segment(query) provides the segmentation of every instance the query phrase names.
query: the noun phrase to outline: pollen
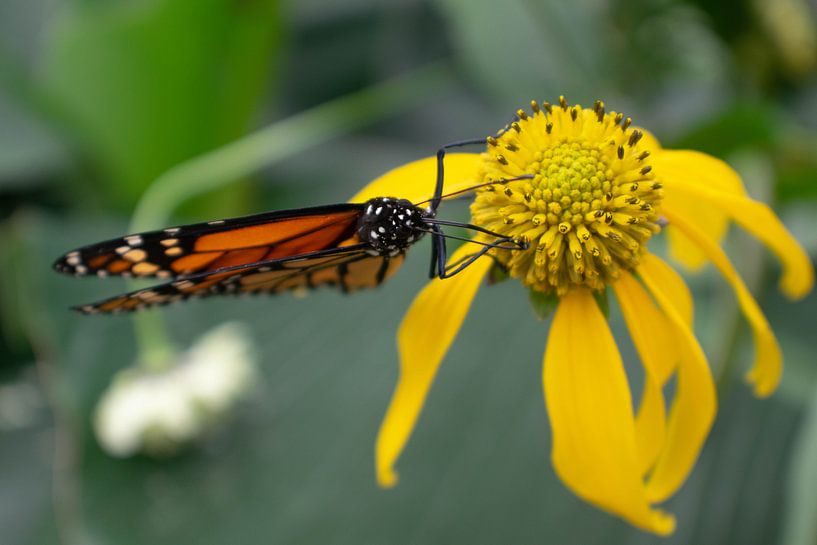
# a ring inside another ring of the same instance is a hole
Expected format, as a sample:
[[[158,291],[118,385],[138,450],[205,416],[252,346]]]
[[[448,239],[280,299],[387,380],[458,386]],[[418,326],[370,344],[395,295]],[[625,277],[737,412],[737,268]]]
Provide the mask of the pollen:
[[[471,206],[472,222],[496,233],[528,242],[526,250],[494,250],[493,256],[508,273],[536,291],[561,295],[578,285],[599,291],[620,276],[620,272],[635,269],[650,237],[659,231],[658,212],[662,198],[662,189],[649,164],[649,151],[644,149],[641,130],[631,127],[632,119],[615,112],[606,112],[603,102],[597,101],[592,109],[570,104],[562,96],[557,104],[531,102],[532,114],[519,109],[515,121],[497,136],[489,138],[481,166],[481,178],[486,185],[478,189],[476,198]],[[522,176],[526,179],[505,182]]]

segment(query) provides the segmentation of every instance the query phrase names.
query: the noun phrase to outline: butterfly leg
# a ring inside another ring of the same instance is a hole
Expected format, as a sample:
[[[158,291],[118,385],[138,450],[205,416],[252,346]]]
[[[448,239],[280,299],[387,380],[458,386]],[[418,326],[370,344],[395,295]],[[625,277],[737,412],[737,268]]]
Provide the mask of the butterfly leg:
[[[431,202],[430,207],[435,213],[443,196],[444,174],[444,158],[447,150],[472,145],[485,145],[488,141],[484,138],[454,142],[447,144],[438,149],[436,156],[437,158],[437,176],[434,197]]]
[[[438,266],[439,242],[437,232],[440,229],[434,230],[433,228],[429,231],[431,234],[431,247],[432,247],[430,264],[429,269],[429,278],[433,279],[437,276]]]
[[[443,278],[445,273],[447,257],[447,249],[445,236],[439,226],[432,226],[432,237],[434,249],[431,265],[430,276],[431,278],[438,277]]]
[[[456,262],[447,267],[444,267],[442,272],[439,276],[439,278],[444,279],[450,278],[458,274],[493,248],[489,246],[485,246],[473,254],[471,254]]]

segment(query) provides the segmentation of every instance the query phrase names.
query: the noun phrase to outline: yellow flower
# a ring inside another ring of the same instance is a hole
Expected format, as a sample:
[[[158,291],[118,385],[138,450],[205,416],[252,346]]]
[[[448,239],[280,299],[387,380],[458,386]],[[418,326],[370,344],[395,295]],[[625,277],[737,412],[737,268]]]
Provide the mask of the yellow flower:
[[[381,486],[393,486],[398,479],[393,467],[411,434],[439,365],[454,339],[483,278],[493,266],[500,266],[530,290],[559,297],[544,356],[543,388],[552,431],[552,463],[561,480],[578,496],[642,529],[664,535],[673,532],[675,517],[655,507],[678,491],[694,465],[716,414],[716,394],[706,357],[693,333],[693,302],[683,279],[663,260],[647,251],[646,245],[665,223],[672,257],[694,269],[710,261],[728,281],[753,332],[756,358],[747,377],[759,397],[771,394],[779,382],[783,363],[779,346],[761,310],[718,243],[733,221],[767,245],[783,263],[781,290],[792,299],[804,296],[813,286],[813,270],[808,257],[769,208],[747,196],[739,177],[726,163],[700,152],[662,149],[656,139],[598,101],[592,109],[570,106],[562,97],[557,105],[531,103],[532,112],[517,111],[517,120],[498,136],[489,138],[483,154],[452,153],[446,157],[446,193],[493,181],[478,190],[471,208],[472,223],[503,235],[528,240],[527,250],[496,250],[451,279],[431,281],[415,299],[399,330],[400,376],[376,444],[376,474]],[[633,412],[631,392],[618,349],[595,297],[609,287],[616,298],[643,366],[645,379],[637,411]],[[431,157],[393,170],[369,185],[352,200],[388,194],[419,202],[429,198],[436,165]],[[675,376],[675,396],[666,415],[663,387]],[[454,262],[475,251],[466,243],[449,258]],[[533,178],[502,182],[526,174]]]

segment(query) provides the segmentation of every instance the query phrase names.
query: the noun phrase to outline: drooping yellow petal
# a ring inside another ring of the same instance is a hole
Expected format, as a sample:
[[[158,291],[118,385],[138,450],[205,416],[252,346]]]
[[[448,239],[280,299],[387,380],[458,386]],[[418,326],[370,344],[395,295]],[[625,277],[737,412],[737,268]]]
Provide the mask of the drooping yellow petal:
[[[714,420],[717,409],[716,393],[710,369],[704,353],[693,333],[664,291],[657,278],[652,277],[646,269],[639,269],[638,273],[663,311],[675,333],[679,359],[675,397],[671,408],[665,445],[647,482],[647,496],[650,501],[663,501],[676,492],[686,479],[696,462]],[[629,287],[633,290],[644,290],[634,279]]]
[[[371,182],[349,200],[352,202],[362,202],[375,197],[394,197],[403,198],[415,203],[420,203],[433,197],[436,182],[437,170],[437,162],[436,157],[429,157],[400,166],[391,170]],[[452,153],[446,155],[444,161],[444,193],[450,193],[462,190],[480,183],[477,177],[480,160],[480,154],[464,153]]]
[[[589,291],[579,288],[562,297],[553,320],[544,359],[543,377],[545,396],[553,436],[552,459],[555,470],[566,485],[581,498],[623,518],[638,527],[663,535],[671,533],[674,527],[674,517],[660,510],[654,509],[647,502],[636,447],[635,426],[628,383],[620,356],[605,319]]]
[[[646,253],[642,258],[640,268],[648,272],[652,278],[655,278],[686,324],[691,328],[693,324],[694,305],[691,293],[683,278],[669,265],[663,260],[654,254]]]
[[[747,380],[753,384],[756,395],[763,397],[770,395],[778,385],[782,371],[782,355],[776,339],[764,315],[739,275],[720,246],[707,237],[697,226],[673,211],[665,208],[664,212],[671,223],[681,230],[703,250],[707,257],[718,269],[734,290],[740,307],[752,330],[755,348],[755,360],[747,376]]]
[[[400,375],[388,409],[380,428],[376,444],[376,473],[380,486],[390,487],[395,485],[398,477],[393,467],[411,434],[439,365],[457,334],[481,282],[493,262],[489,257],[482,257],[453,278],[432,280],[417,296],[405,316],[398,332],[397,340],[400,359]],[[473,246],[466,244],[453,253],[449,261],[453,263],[474,252]]]
[[[737,195],[746,195],[740,176],[727,164],[719,159],[700,152],[684,150],[662,150],[651,157],[653,168],[659,181],[665,184],[664,206],[671,207],[699,224],[707,236],[718,243],[722,239],[728,229],[728,214],[716,207],[702,206],[699,200],[684,192],[678,190],[692,185],[713,187],[725,192]],[[667,230],[670,246],[670,252],[673,258],[693,270],[699,269],[707,260],[699,248],[682,233],[670,226]]]
[[[675,370],[678,359],[678,349],[674,333],[666,318],[632,276],[626,273],[612,285],[615,292],[631,337],[640,357],[645,373],[644,389],[640,406],[636,418],[636,436],[639,457],[643,475],[652,468],[664,444],[665,430],[665,409],[662,388]]]
[[[639,465],[642,475],[647,475],[654,466],[664,444],[666,433],[666,416],[665,401],[661,387],[655,376],[645,369],[644,387],[635,422],[636,443]]]
[[[698,208],[716,209],[736,222],[766,245],[779,259],[783,267],[783,275],[780,281],[780,290],[793,300],[803,297],[813,288],[814,272],[809,256],[792,236],[772,210],[765,204],[735,193],[699,184],[689,184],[678,188],[677,193],[697,202]],[[686,212],[669,204],[668,207],[677,215],[683,215],[687,219]]]

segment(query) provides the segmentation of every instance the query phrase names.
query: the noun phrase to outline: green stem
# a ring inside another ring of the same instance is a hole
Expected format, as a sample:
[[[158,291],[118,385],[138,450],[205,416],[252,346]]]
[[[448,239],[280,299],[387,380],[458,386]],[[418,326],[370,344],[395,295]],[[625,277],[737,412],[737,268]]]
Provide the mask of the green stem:
[[[224,146],[177,165],[159,177],[151,184],[137,204],[130,226],[130,232],[140,232],[166,225],[176,208],[193,197],[211,191],[254,173],[261,169],[340,135],[376,122],[388,116],[420,104],[447,87],[450,81],[445,65],[435,63],[309,109],[277,122]],[[161,312],[157,310],[147,313],[137,313],[134,317],[134,324],[141,361],[155,370],[167,366],[174,349],[166,330]]]

